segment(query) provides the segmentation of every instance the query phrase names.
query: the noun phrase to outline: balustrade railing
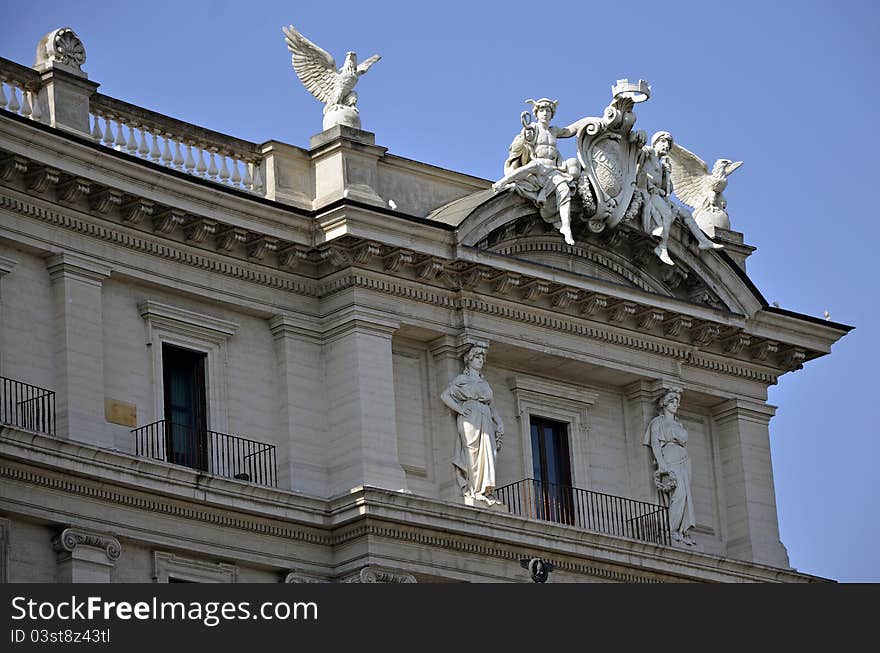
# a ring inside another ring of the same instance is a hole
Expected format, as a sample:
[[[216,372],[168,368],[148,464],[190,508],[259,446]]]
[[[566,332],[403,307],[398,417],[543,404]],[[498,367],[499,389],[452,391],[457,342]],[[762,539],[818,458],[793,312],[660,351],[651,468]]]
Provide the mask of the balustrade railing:
[[[215,475],[242,480],[273,487],[277,485],[276,447],[238,436],[182,425],[161,420],[131,431],[135,438],[135,451],[138,456],[161,460],[199,470]]]
[[[56,434],[55,392],[5,377],[0,377],[0,423],[7,424],[20,428],[52,435]]]
[[[534,479],[526,479],[497,489],[493,495],[507,506],[511,513],[530,518],[565,524],[588,530],[664,545],[670,544],[670,534],[668,508],[659,505],[576,488],[538,481]]]
[[[22,116],[38,122],[46,122],[47,114],[39,100],[39,92],[41,85],[40,75],[32,69],[5,59],[0,59],[0,108],[14,114]]]
[[[260,164],[260,155],[256,144],[206,129],[100,94],[94,94],[90,101],[91,136],[94,141],[119,151],[198,177],[228,186],[262,195],[264,188]]]

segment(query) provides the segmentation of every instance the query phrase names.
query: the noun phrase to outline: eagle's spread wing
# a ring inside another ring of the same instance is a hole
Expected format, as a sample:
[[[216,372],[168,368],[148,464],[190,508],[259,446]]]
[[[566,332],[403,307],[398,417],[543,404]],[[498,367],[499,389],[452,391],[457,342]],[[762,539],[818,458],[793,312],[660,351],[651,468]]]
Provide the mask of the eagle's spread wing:
[[[704,180],[709,174],[706,163],[693,153],[677,144],[673,144],[668,156],[671,162],[673,191],[682,202],[694,209],[699,208],[703,202],[705,194]]]
[[[331,55],[296,31],[294,26],[282,27],[288,48],[292,54],[292,65],[297,75],[308,91],[325,104],[329,103],[333,98],[337,76],[335,61]]]
[[[365,74],[372,65],[381,59],[381,55],[374,55],[361,62],[357,67],[356,71],[359,76]]]

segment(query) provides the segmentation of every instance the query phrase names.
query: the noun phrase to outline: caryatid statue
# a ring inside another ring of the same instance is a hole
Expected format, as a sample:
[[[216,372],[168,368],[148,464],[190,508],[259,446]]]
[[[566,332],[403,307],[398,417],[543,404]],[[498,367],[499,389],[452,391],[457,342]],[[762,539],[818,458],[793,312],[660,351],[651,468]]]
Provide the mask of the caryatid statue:
[[[292,65],[299,79],[310,93],[325,104],[324,110],[323,129],[326,130],[335,125],[343,125],[358,129],[362,127],[357,107],[357,95],[353,90],[359,78],[368,71],[371,66],[381,58],[378,54],[370,57],[359,64],[356,63],[356,53],[348,51],[342,67],[337,70],[334,58],[327,52],[306,38],[291,25],[282,28],[288,48],[292,54]]]

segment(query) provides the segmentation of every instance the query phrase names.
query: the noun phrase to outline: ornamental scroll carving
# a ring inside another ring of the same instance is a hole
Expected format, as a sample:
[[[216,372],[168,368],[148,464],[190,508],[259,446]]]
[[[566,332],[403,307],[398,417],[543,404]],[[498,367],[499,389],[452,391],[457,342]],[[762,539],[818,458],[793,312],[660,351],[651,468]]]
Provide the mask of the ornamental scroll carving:
[[[350,576],[343,580],[344,583],[396,583],[413,584],[418,582],[412,574],[373,567],[363,567],[357,574]]]
[[[72,553],[80,545],[103,549],[111,562],[115,561],[120,557],[122,549],[120,543],[115,537],[72,528],[67,528],[53,539],[53,545],[56,551],[60,552],[65,551]]]

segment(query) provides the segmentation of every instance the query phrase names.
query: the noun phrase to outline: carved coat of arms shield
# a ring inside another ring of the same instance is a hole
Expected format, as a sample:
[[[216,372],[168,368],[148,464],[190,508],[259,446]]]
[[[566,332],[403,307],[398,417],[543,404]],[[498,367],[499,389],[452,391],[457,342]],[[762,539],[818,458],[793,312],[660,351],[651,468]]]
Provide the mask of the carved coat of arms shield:
[[[595,197],[596,213],[588,219],[589,228],[595,232],[600,232],[606,227],[615,227],[623,218],[634,194],[639,149],[638,144],[631,139],[629,131],[610,128],[606,120],[597,120],[586,125],[577,134],[577,154],[583,173],[588,179]]]

